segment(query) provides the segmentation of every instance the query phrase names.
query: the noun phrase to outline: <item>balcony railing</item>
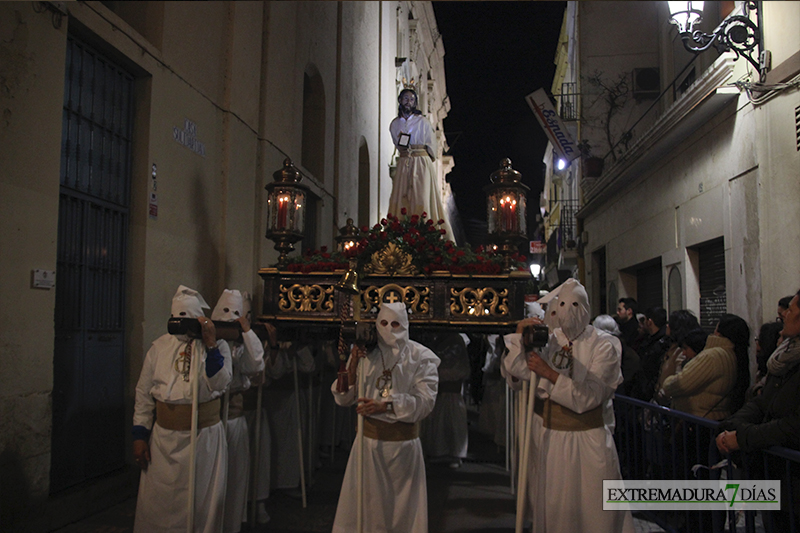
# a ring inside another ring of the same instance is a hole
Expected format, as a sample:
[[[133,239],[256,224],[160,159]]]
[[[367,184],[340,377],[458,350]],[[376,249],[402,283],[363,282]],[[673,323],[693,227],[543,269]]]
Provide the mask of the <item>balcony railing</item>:
[[[579,116],[578,109],[578,100],[577,83],[573,82],[562,83],[561,93],[559,96],[559,114],[563,121],[573,121],[578,120]]]

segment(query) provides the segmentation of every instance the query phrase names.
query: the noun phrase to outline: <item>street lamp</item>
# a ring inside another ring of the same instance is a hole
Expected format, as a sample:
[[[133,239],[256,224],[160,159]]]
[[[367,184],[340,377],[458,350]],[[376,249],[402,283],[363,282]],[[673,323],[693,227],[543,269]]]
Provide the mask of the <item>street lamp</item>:
[[[299,183],[303,178],[290,159],[286,158],[283,164],[283,168],[273,173],[274,182],[268,184],[264,187],[268,192],[267,219],[266,237],[276,242],[274,249],[280,252],[278,263],[282,267],[286,262],[287,254],[294,250],[294,243],[301,240],[304,234],[305,210],[307,195],[307,188]]]
[[[511,270],[511,255],[516,252],[519,244],[527,240],[526,215],[526,195],[530,188],[521,182],[521,173],[511,168],[511,160],[507,158],[500,162],[501,168],[490,175],[490,179],[492,183],[484,188],[487,195],[487,210],[488,232],[492,241],[504,256],[506,272]]]
[[[685,48],[689,51],[698,53],[706,50],[713,46],[721,53],[732,49],[737,58],[741,56],[748,60],[761,75],[763,68],[761,64],[761,13],[759,9],[761,2],[748,0],[743,3],[743,15],[728,16],[710,35],[699,30],[693,30],[694,26],[701,21],[704,2],[698,1],[668,1],[671,18],[670,22],[676,25]],[[756,12],[758,24],[753,23],[748,16],[751,9]],[[757,49],[757,57],[753,58],[753,53]]]

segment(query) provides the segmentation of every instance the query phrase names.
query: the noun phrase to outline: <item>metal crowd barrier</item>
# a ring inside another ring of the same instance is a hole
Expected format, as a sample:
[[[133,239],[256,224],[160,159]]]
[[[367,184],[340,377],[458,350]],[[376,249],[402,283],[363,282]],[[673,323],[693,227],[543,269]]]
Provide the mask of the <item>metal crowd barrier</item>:
[[[739,452],[727,456],[718,452],[714,439],[718,433],[717,422],[618,394],[613,398],[616,422],[614,435],[623,479],[683,480],[726,479],[745,481],[752,479],[781,479],[782,511],[761,513],[757,511],[681,511],[641,512],[643,518],[655,523],[668,532],[714,532],[733,531],[777,533],[800,532],[800,452],[783,447],[772,447],[757,453],[746,454]],[[715,467],[726,459],[728,464]]]

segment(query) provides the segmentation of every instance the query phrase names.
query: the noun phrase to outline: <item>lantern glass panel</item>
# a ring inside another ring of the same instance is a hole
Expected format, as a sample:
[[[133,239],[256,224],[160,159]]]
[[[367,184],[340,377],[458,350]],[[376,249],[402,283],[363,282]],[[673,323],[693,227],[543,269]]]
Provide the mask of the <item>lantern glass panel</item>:
[[[498,191],[494,191],[487,195],[487,210],[488,232],[490,234],[496,233],[499,229],[498,225],[499,207],[499,195]]]
[[[306,204],[306,194],[302,191],[296,191],[295,197],[294,218],[293,216],[292,230],[299,233],[303,233],[304,227]]]

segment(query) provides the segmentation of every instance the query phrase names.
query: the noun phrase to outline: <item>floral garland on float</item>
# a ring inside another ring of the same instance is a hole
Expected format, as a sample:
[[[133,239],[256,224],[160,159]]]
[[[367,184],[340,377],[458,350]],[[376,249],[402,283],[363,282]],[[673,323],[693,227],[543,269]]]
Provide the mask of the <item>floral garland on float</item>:
[[[432,275],[448,273],[452,275],[498,275],[503,273],[504,257],[492,247],[479,246],[474,249],[468,246],[459,247],[451,240],[445,239],[446,231],[440,227],[444,224],[444,220],[435,221],[427,217],[427,213],[408,215],[404,207],[399,217],[390,213],[372,228],[362,227],[355,243],[344,251],[330,251],[324,246],[318,250],[308,251],[299,256],[289,258],[282,270],[300,273],[343,271],[349,268],[351,260],[355,262],[357,270],[366,274],[387,275]],[[516,253],[511,256],[512,270],[527,271],[526,256]]]

